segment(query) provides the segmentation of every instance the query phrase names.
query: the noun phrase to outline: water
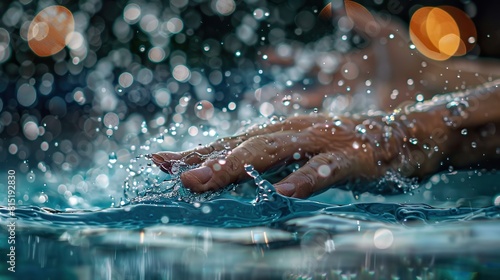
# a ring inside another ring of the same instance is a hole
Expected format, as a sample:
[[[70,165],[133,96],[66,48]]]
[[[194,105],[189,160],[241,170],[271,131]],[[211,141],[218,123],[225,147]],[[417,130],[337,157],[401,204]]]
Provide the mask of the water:
[[[397,190],[401,194],[384,196],[358,191],[352,192],[333,188],[306,200],[283,197],[275,192],[273,182],[299,167],[294,165],[261,175],[248,165],[245,169],[252,179],[217,191],[196,194],[183,187],[179,179],[181,172],[197,167],[178,162],[171,167],[171,174],[164,173],[150,161],[150,154],[163,150],[178,151],[191,149],[258,124],[263,126],[281,121],[287,116],[325,111],[335,115],[358,110],[374,110],[377,78],[368,76],[358,86],[349,82],[360,72],[355,63],[340,65],[339,55],[365,43],[364,39],[344,28],[332,28],[331,22],[318,19],[325,1],[234,1],[230,0],[168,1],[65,1],[75,20],[74,40],[49,57],[37,57],[28,43],[30,20],[51,1],[2,1],[0,28],[0,190],[0,279],[495,279],[500,273],[500,197],[499,174],[494,170],[473,169],[456,171],[453,166],[420,182],[390,172],[360,189]],[[452,128],[471,106],[463,100],[433,100],[445,104],[451,114],[444,121]],[[321,92],[321,102],[309,109],[304,107],[304,99],[319,86],[338,86],[333,95]],[[297,65],[279,67],[271,62],[277,58],[262,52],[268,46],[275,48],[284,60],[294,57]],[[389,139],[396,133],[391,126],[402,111],[396,110],[384,118],[384,138]],[[391,101],[407,93],[402,89],[389,89]],[[413,86],[419,82],[416,77],[403,77],[404,85]],[[368,134],[368,126],[360,125],[354,129],[359,136]],[[415,110],[425,108],[424,96],[419,93]],[[330,74],[342,68],[345,75],[336,81]],[[362,55],[363,61],[370,61],[376,54]],[[306,51],[295,53],[296,41]],[[461,130],[461,135],[469,137],[473,130]],[[224,154],[215,153],[207,156],[216,159]],[[484,131],[494,135],[495,126]],[[333,125],[342,126],[342,120],[336,119]],[[302,157],[298,152],[292,156],[298,161]],[[353,147],[358,150],[362,145],[354,141]],[[412,146],[422,142],[411,138]],[[471,142],[471,147],[480,148],[479,143]],[[422,72],[428,64],[422,61]]]
[[[119,207],[94,210],[60,210],[31,206],[18,207],[14,212],[16,231],[16,277],[25,278],[35,273],[43,274],[45,278],[114,279],[175,279],[179,277],[211,279],[229,278],[260,279],[383,279],[398,277],[402,279],[469,279],[479,275],[481,279],[488,279],[500,272],[499,242],[500,206],[470,207],[455,207],[441,208],[419,203],[413,204],[365,202],[337,205],[311,200],[303,200],[284,197],[276,193],[272,184],[255,171],[252,166],[246,166],[247,172],[254,178],[248,185],[254,185],[256,196],[239,197],[225,193],[211,199],[202,199],[196,202],[164,196],[159,199],[158,194],[144,193],[141,200]],[[0,209],[3,227],[12,218],[8,209],[4,207]],[[0,236],[4,240],[8,240],[5,230]],[[163,194],[173,191],[168,189]]]

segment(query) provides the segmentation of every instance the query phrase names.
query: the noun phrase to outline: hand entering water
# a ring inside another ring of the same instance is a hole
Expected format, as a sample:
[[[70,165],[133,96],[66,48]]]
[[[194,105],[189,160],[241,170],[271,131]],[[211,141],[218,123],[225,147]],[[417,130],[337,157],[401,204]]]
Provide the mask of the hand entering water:
[[[382,176],[388,171],[394,171],[417,175],[423,172],[427,173],[437,168],[437,162],[441,161],[442,153],[437,153],[419,162],[414,162],[410,140],[417,137],[421,138],[438,129],[448,135],[448,130],[442,121],[423,122],[420,118],[435,117],[431,114],[422,116],[418,115],[414,116],[414,121],[405,117],[405,120],[414,125],[408,126],[392,115],[367,117],[357,119],[351,118],[331,118],[318,114],[293,117],[279,123],[268,124],[260,128],[252,129],[240,135],[221,139],[209,145],[181,153],[161,152],[152,155],[152,159],[164,172],[171,172],[172,163],[179,160],[189,164],[202,164],[197,168],[179,175],[185,187],[197,192],[219,189],[232,183],[239,182],[249,177],[243,168],[247,164],[252,164],[259,172],[264,172],[278,165],[300,162],[306,162],[302,167],[274,185],[278,192],[287,196],[304,198],[335,184],[373,180]],[[226,151],[218,158],[211,158],[206,156],[217,151]],[[413,164],[415,168],[410,168]]]
[[[201,166],[181,174],[180,178],[184,186],[196,192],[216,190],[248,178],[244,166],[250,164],[261,173],[279,165],[306,161],[302,167],[274,185],[282,195],[304,198],[333,185],[354,182],[361,182],[378,178],[391,171],[410,177],[422,177],[443,169],[488,166],[499,162],[500,130],[495,128],[500,124],[500,79],[474,89],[456,93],[437,96],[430,101],[420,102],[398,109],[384,116],[378,115],[359,117],[330,117],[319,114],[296,116],[278,123],[263,125],[236,136],[221,139],[209,145],[189,151],[177,153],[169,152],[161,152],[152,155],[152,159],[164,172],[172,172],[173,163],[180,161],[186,164]],[[211,154],[217,154],[219,158],[214,158]]]

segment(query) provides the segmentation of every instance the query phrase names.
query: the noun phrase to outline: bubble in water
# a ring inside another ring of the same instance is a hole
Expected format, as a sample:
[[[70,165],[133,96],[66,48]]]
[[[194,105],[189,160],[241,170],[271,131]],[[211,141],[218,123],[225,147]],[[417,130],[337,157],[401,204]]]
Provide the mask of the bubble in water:
[[[165,224],[167,224],[169,221],[169,217],[168,216],[164,216],[161,218],[161,222]]]

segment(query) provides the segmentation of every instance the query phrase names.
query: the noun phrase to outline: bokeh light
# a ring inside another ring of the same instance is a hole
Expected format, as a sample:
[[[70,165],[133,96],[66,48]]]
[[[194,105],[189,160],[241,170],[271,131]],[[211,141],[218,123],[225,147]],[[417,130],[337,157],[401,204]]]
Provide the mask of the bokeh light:
[[[422,54],[429,58],[440,61],[446,60],[453,56],[460,56],[465,54],[473,48],[476,42],[476,30],[473,22],[464,12],[456,8],[448,6],[442,6],[440,7],[423,7],[417,10],[413,15],[410,22],[410,37],[413,43]]]
[[[68,37],[74,30],[74,19],[72,13],[66,8],[62,6],[49,6],[38,13],[31,22],[28,32],[28,43],[33,52],[42,57],[54,55],[63,49],[67,42],[72,43],[72,39]]]

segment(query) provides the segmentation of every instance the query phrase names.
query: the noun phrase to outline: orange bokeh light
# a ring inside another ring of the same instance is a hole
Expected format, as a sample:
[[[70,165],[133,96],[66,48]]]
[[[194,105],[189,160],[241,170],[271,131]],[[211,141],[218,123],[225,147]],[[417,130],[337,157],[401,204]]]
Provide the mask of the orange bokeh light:
[[[423,7],[417,10],[413,15],[410,22],[410,37],[413,43],[422,54],[429,58],[440,61],[448,59],[453,56],[464,55],[474,47],[476,38],[476,29],[471,19],[462,11],[456,8],[448,6],[440,7]]]
[[[56,5],[54,6],[49,6],[38,13],[32,21],[28,30],[28,43],[32,51],[39,56],[44,57],[56,54],[63,49],[66,44],[67,36],[71,34],[74,30],[74,19],[72,14],[66,7]]]

